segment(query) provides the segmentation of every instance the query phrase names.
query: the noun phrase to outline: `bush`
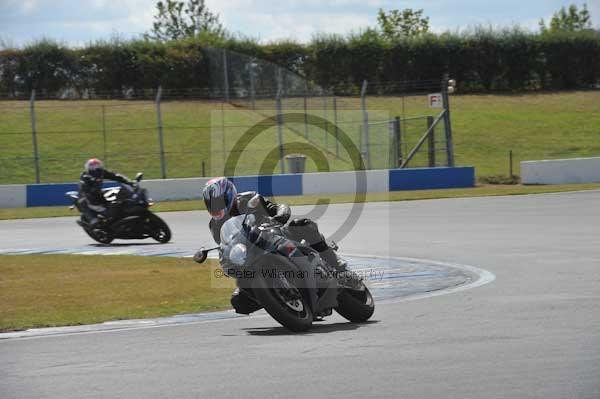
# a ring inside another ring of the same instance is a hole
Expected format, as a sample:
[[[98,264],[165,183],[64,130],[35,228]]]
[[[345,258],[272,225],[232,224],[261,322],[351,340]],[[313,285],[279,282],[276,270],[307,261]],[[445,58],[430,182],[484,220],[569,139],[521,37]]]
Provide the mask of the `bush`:
[[[262,45],[250,38],[202,36],[165,43],[141,40],[125,41],[117,39],[93,43],[81,49],[73,49],[49,40],[43,40],[21,49],[7,49],[0,51],[0,91],[14,95],[36,89],[39,93],[54,94],[73,89],[79,93],[109,92],[122,94],[128,91],[137,92],[160,85],[170,89],[186,89],[192,87],[209,87],[221,80],[222,69],[214,68],[219,77],[210,77],[211,65],[219,62],[219,52],[210,49],[225,48],[234,52],[230,62],[230,80],[234,83],[248,79],[244,70],[247,57],[233,56],[240,53],[265,60],[308,78],[326,88],[333,88],[342,93],[356,94],[363,80],[367,79],[376,90],[385,91],[394,87],[393,82],[435,80],[447,73],[458,80],[460,92],[503,91],[517,91],[537,89],[567,89],[596,87],[600,81],[600,33],[592,31],[533,34],[516,28],[499,31],[482,26],[463,33],[428,34],[390,41],[371,29],[345,36],[326,34],[317,35],[308,45],[286,40]],[[273,66],[267,66],[259,77],[265,81],[273,78]]]

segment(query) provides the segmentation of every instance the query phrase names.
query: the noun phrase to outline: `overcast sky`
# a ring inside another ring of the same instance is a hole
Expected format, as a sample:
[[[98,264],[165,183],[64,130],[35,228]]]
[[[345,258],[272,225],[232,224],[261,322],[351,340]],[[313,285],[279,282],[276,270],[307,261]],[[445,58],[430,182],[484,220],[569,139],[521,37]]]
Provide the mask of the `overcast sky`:
[[[566,0],[410,0],[403,1],[377,0],[206,0],[207,7],[220,15],[222,21],[228,30],[265,41],[290,38],[306,42],[317,32],[345,33],[376,25],[376,15],[379,8],[386,10],[407,8],[424,9],[433,30],[437,32],[462,28],[481,24],[497,26],[506,26],[516,24],[535,30],[541,17],[548,20],[555,11],[573,2]],[[43,37],[55,39],[73,46],[80,46],[97,39],[108,39],[116,34],[124,38],[139,37],[151,28],[156,0],[0,0],[0,39],[11,45],[20,46]],[[600,0],[588,0],[587,4],[595,27],[600,27]],[[576,0],[576,5],[584,4]]]

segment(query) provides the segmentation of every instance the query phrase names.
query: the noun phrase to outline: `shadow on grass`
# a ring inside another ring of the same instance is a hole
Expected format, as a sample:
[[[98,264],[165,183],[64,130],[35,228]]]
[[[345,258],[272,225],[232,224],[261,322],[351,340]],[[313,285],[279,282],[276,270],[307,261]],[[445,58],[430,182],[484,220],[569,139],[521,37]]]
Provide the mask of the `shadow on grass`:
[[[330,333],[340,331],[351,331],[379,323],[379,320],[373,320],[362,323],[339,322],[328,324],[319,324],[323,322],[316,322],[309,331],[301,333],[293,332],[284,327],[278,326],[279,327],[257,328],[247,328],[243,329],[250,335],[259,336],[299,335],[309,335]]]

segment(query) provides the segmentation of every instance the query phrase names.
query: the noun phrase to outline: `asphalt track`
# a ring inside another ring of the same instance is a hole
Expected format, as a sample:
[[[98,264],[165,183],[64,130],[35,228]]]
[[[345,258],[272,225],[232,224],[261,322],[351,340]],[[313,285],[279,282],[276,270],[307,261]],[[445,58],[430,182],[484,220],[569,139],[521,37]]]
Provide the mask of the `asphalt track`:
[[[600,398],[600,191],[567,194],[367,204],[354,229],[339,243],[344,252],[389,257],[406,257],[472,265],[492,272],[497,280],[477,288],[424,299],[378,304],[372,323],[362,325],[351,324],[336,316],[304,335],[289,334],[268,317],[234,318],[170,326],[0,341],[0,398],[175,397],[214,398],[315,397],[575,398]],[[89,240],[67,219],[0,222],[0,248],[51,248],[89,245]],[[173,247],[194,247],[208,240],[205,217],[199,213],[163,214],[175,232]],[[352,205],[332,205],[319,221],[326,233],[333,233]]]

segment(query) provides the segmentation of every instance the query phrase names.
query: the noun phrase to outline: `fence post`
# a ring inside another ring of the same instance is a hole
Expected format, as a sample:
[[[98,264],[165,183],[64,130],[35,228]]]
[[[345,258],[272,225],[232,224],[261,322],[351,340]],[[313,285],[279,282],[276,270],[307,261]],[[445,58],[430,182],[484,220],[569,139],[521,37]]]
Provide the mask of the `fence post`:
[[[222,153],[223,169],[225,172],[226,161],[228,156],[227,149],[226,131],[224,102],[221,102],[221,137]]]
[[[285,94],[283,82],[282,68],[281,67],[277,67],[276,75],[277,89],[277,96],[276,101],[278,97],[280,102],[279,107],[280,112],[282,115],[282,125],[284,121],[283,116],[283,101],[282,101]],[[276,106],[277,108],[277,103]]]
[[[403,162],[404,154],[403,149],[402,134],[402,130],[401,121],[400,117],[396,116],[395,119],[395,123],[396,131],[395,131],[397,142],[397,149],[398,153],[397,162],[395,167],[397,168],[401,166]]]
[[[427,116],[427,129],[431,130],[428,137],[428,159],[429,167],[436,167],[435,150],[436,152],[435,145],[435,128],[432,128],[434,120],[433,116]]]
[[[364,154],[362,150],[363,146],[363,130],[364,126],[361,124],[362,125],[358,125],[358,146],[360,153],[361,158],[364,160]]]
[[[224,101],[228,103],[230,102],[230,95],[229,86],[228,71],[227,54],[227,50],[223,49],[222,53],[223,67],[223,73],[224,95]]]
[[[366,105],[366,94],[368,83],[366,79],[365,79],[362,86],[361,93],[361,106],[363,118],[363,129],[364,141],[366,150],[365,151],[366,165],[367,169],[371,169],[370,144],[370,139],[368,117],[368,113]],[[362,151],[362,145],[361,147],[361,153]]]
[[[337,105],[337,99],[335,95],[333,97],[333,103],[334,123],[334,127],[335,147],[336,157],[339,157],[339,143],[338,132],[339,134],[338,126]]]
[[[255,103],[255,69],[257,65],[255,61],[252,57],[250,64],[250,88],[251,104],[252,110],[256,110]]]
[[[36,121],[35,112],[35,90],[32,90],[30,100],[30,112],[32,135],[33,151],[35,174],[35,181],[38,185],[40,182],[39,154],[38,150],[37,139]]]
[[[324,124],[323,128],[325,132],[325,148],[327,151],[328,145],[328,115],[328,110],[327,103],[328,99],[327,94],[329,93],[323,92],[323,98],[322,96],[323,102],[323,114]]]
[[[305,138],[308,140],[309,135],[308,126],[307,98],[308,92],[308,85],[305,81],[305,87],[303,100],[304,116],[304,122]]]
[[[285,174],[284,150],[283,143],[283,120],[281,98],[281,90],[278,90],[276,101],[276,110],[277,114],[276,116],[278,136],[278,144],[280,160],[280,169],[282,174]]]
[[[448,91],[449,75],[445,73],[442,83],[442,91],[444,110],[445,114],[444,115],[446,142],[447,162],[449,167],[454,167],[454,155],[452,137],[451,117],[450,110],[449,94]]]
[[[388,122],[388,127],[391,139],[391,149],[390,154],[391,158],[389,163],[391,168],[397,168],[401,163],[400,137],[399,133],[400,125],[400,117],[396,117]]]
[[[101,121],[102,126],[103,142],[103,160],[106,166],[108,166],[107,151],[106,129],[106,126],[105,105],[101,105],[102,120]]]
[[[162,87],[159,85],[155,101],[156,105],[157,119],[158,134],[160,151],[161,175],[164,180],[166,177],[166,172],[165,157],[163,135],[163,127],[161,109],[161,103]]]

